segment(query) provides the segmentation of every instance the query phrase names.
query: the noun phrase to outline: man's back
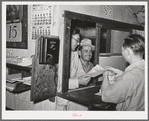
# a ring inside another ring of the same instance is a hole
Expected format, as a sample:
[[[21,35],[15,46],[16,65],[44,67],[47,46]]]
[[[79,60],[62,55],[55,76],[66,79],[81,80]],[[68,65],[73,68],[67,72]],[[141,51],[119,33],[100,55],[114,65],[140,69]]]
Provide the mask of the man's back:
[[[126,100],[121,103],[117,104],[117,105],[116,109],[119,110],[136,111],[136,110],[139,111],[143,111],[144,109],[144,101],[145,99],[144,94],[145,90],[144,85],[145,81],[144,68],[144,61],[139,61],[141,62],[138,62],[134,64],[129,68],[127,68],[125,73],[123,77],[124,79],[126,76],[126,80],[122,80],[127,82],[124,83],[128,86],[126,86],[127,90],[127,92],[123,96],[125,97],[126,95]],[[128,76],[128,80],[127,78]]]

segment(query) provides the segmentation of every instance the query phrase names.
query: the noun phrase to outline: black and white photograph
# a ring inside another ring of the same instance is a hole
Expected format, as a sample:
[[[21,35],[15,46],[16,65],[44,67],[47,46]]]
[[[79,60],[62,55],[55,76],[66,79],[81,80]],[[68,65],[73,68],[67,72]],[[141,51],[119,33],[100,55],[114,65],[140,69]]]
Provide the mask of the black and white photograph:
[[[101,120],[105,119],[109,120],[114,119],[148,119],[148,64],[148,3],[144,1],[103,2],[96,1],[88,2],[87,1],[81,2],[72,1],[54,2],[39,1],[37,2],[12,2],[2,2],[2,19],[2,28],[5,28],[2,32],[2,99],[2,119],[47,119],[72,119]]]
[[[7,7],[6,5],[7,9],[6,12],[7,10],[6,20],[9,22],[15,22],[23,20],[22,19],[23,12],[23,8],[22,5],[7,5]]]

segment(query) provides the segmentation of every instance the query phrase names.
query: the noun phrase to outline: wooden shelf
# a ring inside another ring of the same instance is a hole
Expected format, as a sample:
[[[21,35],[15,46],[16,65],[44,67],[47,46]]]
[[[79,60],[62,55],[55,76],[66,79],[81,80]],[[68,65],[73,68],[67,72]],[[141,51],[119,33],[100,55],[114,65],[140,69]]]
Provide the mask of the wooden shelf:
[[[29,72],[32,70],[32,66],[22,66],[14,64],[6,63],[6,67],[15,69],[20,70],[26,71]]]

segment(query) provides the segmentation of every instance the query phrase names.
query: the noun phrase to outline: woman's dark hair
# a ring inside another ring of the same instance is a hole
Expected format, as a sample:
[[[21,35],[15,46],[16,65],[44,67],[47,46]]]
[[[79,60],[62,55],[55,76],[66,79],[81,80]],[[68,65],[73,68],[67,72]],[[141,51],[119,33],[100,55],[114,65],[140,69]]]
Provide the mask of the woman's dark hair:
[[[80,34],[80,30],[78,29],[73,29],[72,34],[72,35],[79,34]]]
[[[124,38],[123,46],[122,44],[123,48],[129,48],[133,50],[134,54],[144,55],[145,51],[145,46],[144,37],[140,36],[142,35],[135,34],[131,34],[133,35],[129,35],[129,37],[125,39]]]
[[[81,51],[83,46],[78,46],[77,50],[80,51]]]

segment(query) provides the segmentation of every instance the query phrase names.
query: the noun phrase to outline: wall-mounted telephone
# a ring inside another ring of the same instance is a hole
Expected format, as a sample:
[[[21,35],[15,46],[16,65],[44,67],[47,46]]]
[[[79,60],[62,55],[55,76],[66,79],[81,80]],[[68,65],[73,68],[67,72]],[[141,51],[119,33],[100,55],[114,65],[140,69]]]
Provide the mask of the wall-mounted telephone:
[[[56,36],[41,36],[40,39],[40,47],[39,60],[39,64],[51,64],[49,65],[57,64],[59,60],[59,44],[60,42],[58,37]]]

